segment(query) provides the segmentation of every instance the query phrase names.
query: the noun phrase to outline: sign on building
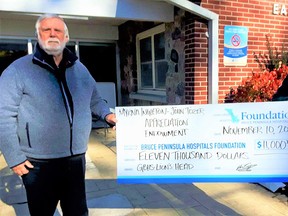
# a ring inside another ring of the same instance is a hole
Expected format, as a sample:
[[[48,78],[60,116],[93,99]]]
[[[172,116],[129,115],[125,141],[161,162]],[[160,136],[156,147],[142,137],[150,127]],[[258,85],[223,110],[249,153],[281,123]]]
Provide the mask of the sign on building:
[[[248,29],[247,27],[237,26],[225,26],[224,29],[224,65],[227,66],[246,66],[247,62],[247,55],[248,33]]]

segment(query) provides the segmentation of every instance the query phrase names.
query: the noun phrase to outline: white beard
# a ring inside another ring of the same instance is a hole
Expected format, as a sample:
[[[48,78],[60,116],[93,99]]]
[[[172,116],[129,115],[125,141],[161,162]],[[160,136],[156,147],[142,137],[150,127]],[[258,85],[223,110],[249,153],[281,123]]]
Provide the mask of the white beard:
[[[56,56],[60,55],[63,51],[66,45],[66,43],[64,42],[61,43],[57,38],[49,38],[48,40],[44,41],[39,38],[38,37],[38,41],[40,46],[47,54],[51,55]],[[53,44],[50,44],[50,42],[53,42]]]

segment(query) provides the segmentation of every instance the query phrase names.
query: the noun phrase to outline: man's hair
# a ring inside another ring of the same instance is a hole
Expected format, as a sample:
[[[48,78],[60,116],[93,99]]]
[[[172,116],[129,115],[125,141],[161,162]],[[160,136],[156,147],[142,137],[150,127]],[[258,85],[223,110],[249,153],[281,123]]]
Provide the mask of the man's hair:
[[[35,26],[36,31],[35,32],[35,33],[38,38],[39,33],[39,29],[41,21],[48,18],[55,18],[59,19],[63,21],[64,25],[65,36],[67,36],[69,40],[69,33],[68,28],[63,18],[62,19],[59,15],[55,14],[44,14],[40,16],[37,20]]]

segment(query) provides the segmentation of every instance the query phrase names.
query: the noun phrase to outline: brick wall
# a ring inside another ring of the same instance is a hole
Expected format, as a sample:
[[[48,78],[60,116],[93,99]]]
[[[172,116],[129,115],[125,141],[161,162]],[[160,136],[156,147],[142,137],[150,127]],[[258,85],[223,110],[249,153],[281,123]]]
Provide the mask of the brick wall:
[[[201,0],[201,6],[219,14],[219,103],[223,103],[225,95],[229,91],[229,87],[235,87],[239,85],[244,77],[249,76],[252,71],[259,70],[258,65],[255,61],[253,56],[253,52],[257,53],[261,52],[267,53],[266,42],[267,33],[271,39],[272,47],[277,47],[280,51],[283,43],[285,47],[288,43],[288,14],[273,15],[273,4],[279,4],[279,11],[281,14],[281,7],[284,5],[288,8],[288,0],[282,0],[278,2],[273,0]],[[186,76],[185,80],[186,84],[186,103],[207,103],[207,57],[208,53],[207,46],[207,38],[205,34],[207,30],[207,24],[202,20],[192,17],[187,20],[185,32],[186,36],[185,59],[186,57],[185,70]],[[248,58],[246,66],[224,66],[223,61],[224,39],[224,29],[225,25],[242,26],[248,27]],[[282,10],[283,13],[287,10]]]
[[[185,27],[186,25],[185,32],[185,81],[186,89],[185,94],[186,104],[200,104],[207,103],[208,97],[208,79],[207,75],[208,71],[208,40],[204,33],[207,32],[207,25],[205,20],[202,20],[192,16],[192,17],[186,20]]]

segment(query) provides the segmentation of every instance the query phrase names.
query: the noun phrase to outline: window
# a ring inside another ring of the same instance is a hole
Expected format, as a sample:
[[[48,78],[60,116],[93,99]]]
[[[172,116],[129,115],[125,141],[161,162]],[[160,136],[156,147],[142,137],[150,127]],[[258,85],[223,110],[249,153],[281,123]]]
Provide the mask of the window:
[[[154,28],[148,30],[137,35],[136,40],[137,57],[138,87],[138,93],[145,93],[163,95],[165,94],[165,86],[166,74],[168,69],[168,65],[167,61],[165,57],[165,23]]]
[[[14,61],[19,58],[28,54],[28,51],[27,40],[23,40],[5,39],[0,39],[0,76],[4,70]]]

